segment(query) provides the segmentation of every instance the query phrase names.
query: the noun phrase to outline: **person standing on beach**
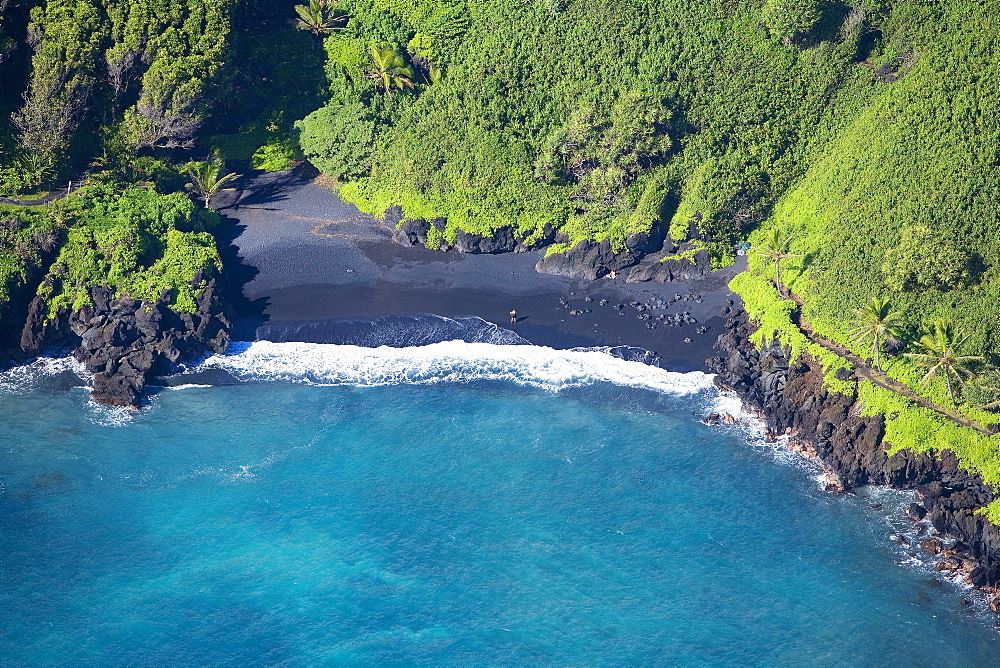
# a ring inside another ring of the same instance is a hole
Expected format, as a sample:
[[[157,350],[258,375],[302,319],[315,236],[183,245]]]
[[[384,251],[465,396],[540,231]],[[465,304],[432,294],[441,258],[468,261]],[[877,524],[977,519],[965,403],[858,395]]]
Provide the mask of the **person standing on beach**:
[[[511,324],[516,324],[517,320],[517,313],[515,309],[512,309],[510,312]]]

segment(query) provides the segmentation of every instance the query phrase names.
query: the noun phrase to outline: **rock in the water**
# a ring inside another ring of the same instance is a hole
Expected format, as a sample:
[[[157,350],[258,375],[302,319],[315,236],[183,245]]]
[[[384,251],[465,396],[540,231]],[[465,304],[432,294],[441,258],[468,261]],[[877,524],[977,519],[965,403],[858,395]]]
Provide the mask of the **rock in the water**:
[[[942,548],[941,542],[937,538],[933,538],[920,542],[920,548],[926,553],[932,555],[936,555],[940,553]]]
[[[927,514],[927,510],[922,506],[916,503],[911,503],[907,510],[907,515],[911,520],[916,522],[924,519]]]
[[[95,374],[91,396],[95,401],[109,406],[138,408],[142,389],[144,382],[144,377],[124,372],[119,372],[112,374],[101,373]]]
[[[72,336],[78,337],[78,344],[73,354],[94,376],[93,400],[109,405],[138,407],[147,377],[161,367],[168,372],[169,365],[189,358],[207,349],[220,353],[229,345],[229,322],[217,294],[216,282],[213,278],[196,298],[196,313],[177,313],[165,305],[171,295],[165,293],[157,303],[142,302],[126,298],[115,299],[108,288],[101,286],[91,288],[91,303],[70,314],[62,312],[47,323],[44,317],[44,302],[33,303],[34,317],[29,317],[21,334],[25,352],[38,353],[37,348],[61,337],[63,341]],[[196,276],[194,282],[201,284],[204,276]]]

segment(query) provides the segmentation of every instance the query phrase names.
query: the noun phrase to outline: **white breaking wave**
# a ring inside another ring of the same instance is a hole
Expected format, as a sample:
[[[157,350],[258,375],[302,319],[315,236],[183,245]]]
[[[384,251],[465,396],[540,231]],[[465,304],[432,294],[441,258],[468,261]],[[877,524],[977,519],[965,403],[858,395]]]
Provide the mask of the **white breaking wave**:
[[[201,370],[215,368],[222,369],[243,380],[278,380],[326,385],[380,386],[402,384],[428,384],[481,381],[506,381],[525,386],[553,391],[602,383],[645,389],[672,395],[690,395],[712,387],[713,376],[699,372],[675,373],[641,363],[621,360],[602,352],[562,350],[526,345],[500,345],[451,341],[415,347],[397,348],[390,347],[368,348],[346,345],[259,341],[252,343],[234,343],[225,354],[211,356],[197,367]]]
[[[64,357],[39,357],[25,364],[12,367],[0,373],[0,391],[18,391],[35,386],[49,378],[65,373],[73,373],[86,383],[89,383],[92,376],[86,370],[82,364],[78,362],[71,356]]]

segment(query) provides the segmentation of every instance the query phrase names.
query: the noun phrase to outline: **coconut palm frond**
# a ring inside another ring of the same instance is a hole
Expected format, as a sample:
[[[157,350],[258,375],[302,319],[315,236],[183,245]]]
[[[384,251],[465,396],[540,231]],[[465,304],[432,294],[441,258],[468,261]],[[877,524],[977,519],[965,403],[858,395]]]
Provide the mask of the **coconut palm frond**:
[[[930,383],[935,377],[944,376],[953,405],[957,405],[952,381],[961,386],[965,381],[975,378],[975,374],[969,367],[972,363],[983,361],[982,356],[960,355],[956,352],[969,337],[957,335],[951,323],[944,320],[937,320],[915,344],[921,352],[905,353],[911,359],[919,366],[928,369],[920,382],[924,384]]]

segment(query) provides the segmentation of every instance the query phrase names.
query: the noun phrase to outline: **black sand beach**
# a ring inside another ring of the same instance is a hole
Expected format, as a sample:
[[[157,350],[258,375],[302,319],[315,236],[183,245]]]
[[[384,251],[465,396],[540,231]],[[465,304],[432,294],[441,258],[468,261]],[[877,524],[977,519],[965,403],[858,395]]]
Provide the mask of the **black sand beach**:
[[[739,268],[733,267],[699,280],[670,283],[626,283],[623,278],[585,281],[536,273],[534,266],[542,252],[472,255],[403,247],[391,242],[392,229],[341,200],[331,189],[311,179],[309,174],[294,172],[249,176],[221,210],[225,217],[219,237],[232,240],[226,264],[237,267],[229,294],[238,311],[234,338],[346,343],[355,341],[343,334],[362,321],[392,314],[435,314],[446,318],[475,317],[511,330],[531,343],[559,348],[590,346],[632,346],[658,353],[663,367],[678,371],[702,370],[724,323],[727,300],[738,299],[725,287]],[[511,325],[509,311],[517,310],[517,322]]]

